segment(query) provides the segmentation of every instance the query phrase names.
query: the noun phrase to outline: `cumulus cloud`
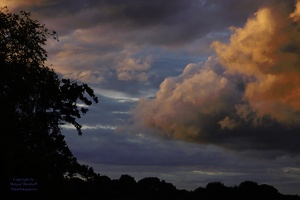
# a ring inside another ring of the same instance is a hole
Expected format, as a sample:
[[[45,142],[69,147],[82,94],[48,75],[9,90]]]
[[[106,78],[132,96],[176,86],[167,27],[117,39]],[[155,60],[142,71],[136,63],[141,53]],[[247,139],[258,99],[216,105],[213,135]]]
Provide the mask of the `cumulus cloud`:
[[[215,41],[212,45],[225,68],[227,73],[234,74],[240,74],[248,77],[252,77],[253,81],[249,82],[246,87],[244,97],[249,103],[251,107],[258,115],[263,116],[268,115],[280,122],[285,123],[299,124],[300,98],[300,92],[299,87],[300,81],[299,77],[300,73],[299,68],[300,61],[299,56],[300,42],[297,38],[299,37],[299,10],[300,4],[298,1],[295,11],[290,14],[283,12],[279,12],[279,9],[267,7],[262,9],[255,13],[254,17],[249,19],[243,28],[232,28],[233,33],[231,37],[230,44],[223,44]]]
[[[234,150],[259,149],[280,150],[294,152],[300,152],[298,145],[300,138],[299,132],[300,128],[300,96],[299,87],[300,83],[299,56],[300,42],[299,38],[300,14],[300,1],[291,9],[289,3],[271,4],[260,9],[251,17],[247,21],[243,27],[230,27],[232,34],[229,43],[213,42],[212,47],[215,51],[218,58],[210,57],[205,64],[191,64],[187,66],[182,75],[165,79],[153,100],[141,99],[134,113],[137,121],[145,126],[158,129],[163,136],[192,142],[216,144]]]
[[[186,139],[190,138],[192,140],[203,134],[204,135],[209,134],[205,128],[207,124],[205,124],[211,120],[217,122],[226,118],[226,113],[230,113],[232,111],[232,107],[236,104],[238,99],[241,98],[241,94],[237,87],[229,80],[225,76],[218,74],[218,70],[222,71],[216,58],[210,57],[206,63],[190,64],[185,68],[182,75],[175,77],[165,79],[156,95],[154,100],[141,99],[135,113],[137,120],[141,120],[146,125],[155,127],[161,130],[170,137],[178,139]]]

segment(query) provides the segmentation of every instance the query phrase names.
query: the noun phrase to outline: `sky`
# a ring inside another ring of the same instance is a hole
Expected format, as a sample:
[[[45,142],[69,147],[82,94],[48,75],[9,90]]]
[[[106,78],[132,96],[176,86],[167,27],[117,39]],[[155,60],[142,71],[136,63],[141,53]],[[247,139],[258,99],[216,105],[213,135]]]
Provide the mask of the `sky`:
[[[47,64],[63,77],[86,83],[92,87],[100,102],[89,107],[90,111],[79,120],[83,127],[83,135],[79,136],[73,126],[63,125],[62,131],[71,150],[80,163],[93,167],[96,172],[116,180],[123,174],[132,175],[137,181],[146,177],[157,177],[173,184],[179,189],[193,190],[210,182],[221,182],[228,186],[238,185],[247,180],[273,185],[283,194],[299,194],[300,182],[300,42],[300,1],[292,0],[163,0],[76,0],[1,0],[0,7],[7,6],[10,12],[31,11],[32,17],[58,33],[59,41],[49,39],[45,48],[49,55]]]

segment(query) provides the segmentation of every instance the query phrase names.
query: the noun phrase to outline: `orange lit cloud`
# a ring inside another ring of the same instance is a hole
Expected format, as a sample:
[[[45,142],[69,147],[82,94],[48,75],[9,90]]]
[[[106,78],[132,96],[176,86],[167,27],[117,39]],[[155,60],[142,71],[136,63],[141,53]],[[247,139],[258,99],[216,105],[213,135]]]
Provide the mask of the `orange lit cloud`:
[[[0,5],[0,7],[4,7],[7,6],[9,10],[17,10],[27,8],[29,8],[33,6],[37,6],[50,5],[51,3],[51,1],[41,0],[27,0],[23,1],[19,0],[1,0]]]
[[[299,117],[300,105],[300,59],[299,55],[300,51],[299,28],[300,2],[297,2],[295,12],[288,15],[284,12],[280,13],[278,9],[269,7],[261,9],[251,18],[247,22],[243,28],[232,28],[233,33],[231,37],[230,44],[224,44],[216,41],[212,45],[225,68],[227,73],[232,74],[240,74],[244,76],[253,77],[254,80],[247,84],[244,96],[244,99],[248,101],[254,111],[260,116],[269,115],[280,122],[287,123],[292,123],[300,124],[300,115]]]
[[[289,6],[283,4],[273,5],[259,9],[253,16],[249,18],[242,28],[230,27],[232,33],[229,43],[213,42],[211,46],[215,50],[217,57],[210,57],[205,64],[189,64],[180,76],[165,79],[153,100],[141,99],[138,106],[134,112],[137,123],[160,130],[160,134],[166,137],[201,143],[208,143],[215,144],[232,149],[277,149],[300,152],[297,142],[300,138],[299,132],[300,122],[300,39],[300,10],[300,0],[291,11]]]

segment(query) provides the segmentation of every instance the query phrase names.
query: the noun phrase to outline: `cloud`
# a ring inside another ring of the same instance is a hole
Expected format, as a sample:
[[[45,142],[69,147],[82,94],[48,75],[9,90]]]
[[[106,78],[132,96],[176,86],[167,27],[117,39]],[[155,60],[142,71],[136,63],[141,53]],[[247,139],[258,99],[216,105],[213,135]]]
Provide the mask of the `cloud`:
[[[235,104],[236,105],[241,97],[241,93],[235,85],[224,76],[218,73],[218,71],[222,71],[217,59],[211,56],[206,63],[190,64],[184,70],[182,75],[175,77],[165,79],[156,95],[154,100],[141,99],[135,111],[135,119],[147,126],[155,127],[165,133],[169,137],[178,139],[195,140],[200,135],[205,135],[210,133],[206,129],[207,123],[213,124],[213,122],[218,122],[226,118],[226,114],[231,112]]]
[[[49,62],[56,71],[68,77],[98,86],[96,88],[118,91],[137,97],[144,92],[148,94],[157,86],[157,82],[165,78],[167,71],[177,75],[179,67],[172,69],[161,61],[168,56],[181,55],[180,48],[185,48],[185,57],[190,49],[195,50],[194,45],[205,38],[216,37],[226,41],[227,27],[234,25],[231,29],[232,35],[229,44],[222,42],[214,42],[212,46],[219,58],[212,57],[205,63],[188,64],[182,75],[165,79],[154,100],[141,99],[135,113],[136,120],[141,124],[155,128],[163,132],[162,136],[202,143],[212,143],[233,149],[248,148],[260,149],[277,148],[298,151],[295,142],[298,138],[299,122],[299,82],[297,69],[299,48],[298,32],[299,20],[299,4],[291,1],[275,0],[255,1],[223,0],[172,1],[172,5],[161,1],[114,0],[110,1],[97,1],[93,0],[81,1],[75,4],[71,1],[32,0],[25,4],[13,0],[8,2],[15,10],[23,9],[32,11],[33,16],[37,18],[51,29],[57,30],[61,41],[57,44],[49,41]],[[248,16],[261,5],[265,6],[246,21]],[[280,145],[280,138],[284,141]],[[281,132],[287,132],[284,136]]]
[[[27,3],[21,3],[16,0],[11,0],[6,3],[15,10],[23,9],[32,11],[33,14],[44,21],[51,29],[55,29],[61,35],[69,34],[78,29],[89,29],[96,26],[105,26],[110,29],[116,31],[133,33],[131,39],[138,43],[148,44],[169,45],[174,46],[198,39],[213,31],[221,31],[231,24],[242,24],[249,14],[255,10],[257,6],[264,3],[258,0],[250,1],[229,0],[225,2],[221,0],[212,0],[208,1],[202,0],[197,0],[192,2],[188,1],[174,0],[172,4],[158,0],[149,1],[131,0],[104,0],[100,1],[94,0],[79,1],[75,4],[70,0],[61,1],[43,0],[28,0]],[[215,16],[208,19],[207,16]]]
[[[228,74],[240,74],[248,77],[252,77],[253,81],[249,82],[246,87],[244,97],[249,103],[252,109],[260,116],[270,116],[280,122],[290,124],[299,124],[300,99],[300,92],[299,87],[300,81],[299,77],[300,73],[299,66],[300,62],[299,55],[299,51],[300,43],[298,39],[299,35],[299,20],[298,15],[300,5],[299,1],[296,5],[296,10],[290,14],[285,12],[279,12],[279,9],[268,7],[264,8],[255,13],[254,17],[249,19],[243,28],[232,28],[233,33],[229,45],[216,42],[212,44]]]
[[[55,71],[69,78],[79,79],[84,82],[98,84],[107,89],[115,89],[119,86],[119,90],[140,93],[146,87],[152,90],[157,87],[157,83],[166,77],[166,67],[170,73],[179,69],[170,69],[166,65],[153,66],[168,56],[176,56],[176,61],[182,59],[177,56],[186,57],[192,52],[199,51],[199,47],[195,47],[197,43],[205,51],[209,49],[206,39],[213,35],[217,37],[225,37],[214,33],[224,31],[231,24],[237,25],[242,24],[258,5],[263,4],[259,0],[243,2],[236,0],[229,0],[225,2],[221,0],[214,0],[206,1],[202,0],[190,1],[174,0],[172,4],[157,0],[151,1],[129,0],[104,0],[100,1],[90,0],[74,2],[70,0],[61,1],[43,0],[29,0],[23,3],[17,0],[5,1],[11,10],[16,12],[20,10],[31,11],[33,17],[46,24],[49,29],[57,31],[60,42],[48,41],[46,48],[49,56],[48,62]],[[159,66],[160,70],[156,70]]]
[[[193,190],[200,186],[204,187],[208,182],[220,181],[227,185],[236,185],[245,180],[252,180],[261,183],[267,183],[275,186],[280,190],[283,188],[291,193],[297,193],[297,187],[293,190],[292,185],[298,185],[299,175],[299,157],[286,156],[278,157],[274,160],[253,158],[246,155],[231,154],[230,152],[212,146],[187,143],[180,141],[169,140],[162,142],[148,135],[136,135],[120,133],[114,133],[108,130],[97,131],[89,128],[82,136],[75,136],[66,132],[66,139],[72,151],[81,163],[87,164],[93,167],[95,171],[103,175],[107,175],[111,178],[118,178],[123,174],[128,174],[134,177],[138,180],[147,177],[152,177],[154,176],[172,183],[180,188]]]
[[[151,66],[152,61],[152,57],[149,55],[145,56],[147,57],[139,58],[134,58],[133,52],[129,51],[125,51],[124,54],[124,58],[117,62],[116,66],[117,76],[119,80],[127,81],[134,80],[143,81],[147,81],[148,77],[147,73],[146,73]]]
[[[35,6],[44,6],[49,5],[52,3],[48,1],[38,0],[30,0],[26,1],[10,0],[2,0],[0,3],[0,7],[2,7],[6,6],[10,9],[14,9],[13,10],[22,8],[26,8],[30,7],[34,5]]]
[[[229,43],[213,42],[212,47],[219,58],[210,57],[205,64],[189,64],[180,76],[167,78],[162,83],[154,99],[141,99],[134,113],[136,122],[140,125],[157,129],[163,137],[178,139],[192,142],[217,145],[234,150],[275,150],[299,153],[300,129],[300,88],[299,51],[300,47],[299,36],[299,14],[300,1],[292,8],[289,3],[271,4],[260,9],[251,17],[247,21],[242,28],[230,27],[232,33]]]
[[[100,28],[95,28],[88,30],[77,30],[72,34],[61,38],[59,44],[51,42],[48,48],[50,55],[48,61],[57,72],[63,74],[67,77],[77,79],[81,76],[80,80],[90,83],[100,83],[109,80],[113,75],[120,81],[135,81],[146,82],[148,79],[147,71],[151,68],[152,62],[152,56],[146,53],[140,53],[143,49],[143,48],[128,44],[129,45],[124,44],[122,37],[118,38],[113,38],[109,36],[111,33],[104,30],[99,30]],[[95,38],[95,34],[103,34],[100,36]]]

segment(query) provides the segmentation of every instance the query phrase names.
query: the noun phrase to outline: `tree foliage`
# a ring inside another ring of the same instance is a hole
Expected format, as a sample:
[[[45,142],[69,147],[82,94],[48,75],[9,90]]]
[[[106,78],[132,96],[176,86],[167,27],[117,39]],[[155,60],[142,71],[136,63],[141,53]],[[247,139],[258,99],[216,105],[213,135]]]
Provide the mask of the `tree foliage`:
[[[71,177],[76,174],[92,174],[93,170],[84,165],[80,165],[72,154],[67,145],[61,132],[61,125],[67,123],[73,124],[76,128],[79,134],[82,134],[81,125],[76,121],[89,110],[76,105],[80,102],[88,105],[99,102],[93,91],[87,84],[80,84],[74,81],[67,79],[59,78],[57,74],[45,64],[47,57],[47,53],[43,46],[50,37],[58,40],[56,32],[48,30],[45,25],[40,23],[36,20],[31,19],[30,13],[23,11],[18,14],[10,13],[6,7],[0,10],[0,124],[1,136],[0,140],[1,172],[6,178],[19,177],[34,177],[42,180],[63,178],[67,176]]]

